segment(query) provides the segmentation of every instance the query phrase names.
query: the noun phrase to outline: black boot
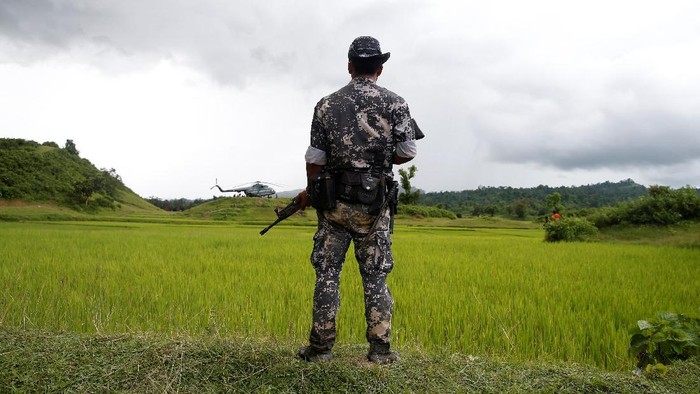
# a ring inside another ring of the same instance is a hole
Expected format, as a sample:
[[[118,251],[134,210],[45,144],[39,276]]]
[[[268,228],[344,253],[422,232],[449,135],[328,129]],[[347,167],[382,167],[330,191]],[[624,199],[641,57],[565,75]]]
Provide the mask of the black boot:
[[[316,349],[311,346],[302,346],[299,350],[297,354],[298,357],[303,360],[309,362],[330,361],[333,356],[331,350],[320,350]]]
[[[398,360],[399,356],[397,352],[390,350],[390,344],[382,344],[370,343],[370,347],[369,351],[367,355],[367,359],[371,362],[384,365],[386,364],[390,364]]]

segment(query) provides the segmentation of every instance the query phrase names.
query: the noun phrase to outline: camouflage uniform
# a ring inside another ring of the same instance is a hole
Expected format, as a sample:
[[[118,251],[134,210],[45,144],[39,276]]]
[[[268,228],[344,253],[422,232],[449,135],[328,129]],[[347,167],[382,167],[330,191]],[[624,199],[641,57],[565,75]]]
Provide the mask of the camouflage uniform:
[[[361,170],[382,169],[387,176],[392,177],[392,163],[394,150],[397,143],[415,140],[416,122],[411,118],[408,106],[400,96],[378,85],[369,78],[354,78],[347,86],[324,98],[316,105],[311,128],[311,147],[326,152],[327,158],[326,168],[333,170]],[[378,163],[378,158],[384,161]]]
[[[355,256],[358,261],[364,289],[365,315],[367,326],[366,337],[371,347],[388,351],[390,342],[391,321],[394,303],[385,279],[394,266],[391,247],[389,210],[384,210],[377,226],[367,241],[363,243],[376,217],[369,214],[367,205],[338,200],[336,209],[317,212],[318,218],[318,228],[314,238],[314,247],[311,257],[311,262],[316,272],[316,281],[313,302],[313,323],[310,335],[310,345],[319,351],[327,351],[332,348],[336,337],[336,318],[340,305],[339,283],[342,266],[351,241],[355,244]],[[345,87],[319,101],[315,109],[311,130],[311,145],[309,149],[325,153],[324,171],[358,171],[382,174],[389,179],[393,178],[392,166],[394,153],[399,143],[415,141],[417,126],[411,117],[407,104],[402,98],[390,91],[377,85],[371,78],[356,77]]]

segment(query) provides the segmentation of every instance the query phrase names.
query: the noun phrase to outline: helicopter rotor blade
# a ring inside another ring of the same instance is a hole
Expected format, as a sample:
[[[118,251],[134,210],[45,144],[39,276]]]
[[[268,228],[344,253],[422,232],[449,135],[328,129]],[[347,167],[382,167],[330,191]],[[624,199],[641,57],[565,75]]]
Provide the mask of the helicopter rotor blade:
[[[244,186],[250,186],[259,185],[264,186],[271,185],[280,187],[284,187],[284,185],[277,184],[271,182],[261,181],[257,180],[259,181],[254,181],[246,182],[232,187],[236,188]]]
[[[273,183],[271,182],[261,181],[257,181],[257,183],[267,185],[271,185],[279,187],[284,187],[285,185]]]

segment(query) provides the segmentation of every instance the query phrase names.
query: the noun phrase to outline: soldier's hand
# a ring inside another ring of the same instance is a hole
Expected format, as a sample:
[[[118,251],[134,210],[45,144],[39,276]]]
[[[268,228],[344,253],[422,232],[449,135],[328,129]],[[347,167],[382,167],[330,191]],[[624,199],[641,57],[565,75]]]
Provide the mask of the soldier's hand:
[[[310,202],[308,194],[306,190],[304,190],[298,194],[293,200],[299,204],[300,204],[300,210],[304,211],[308,205],[309,207]]]

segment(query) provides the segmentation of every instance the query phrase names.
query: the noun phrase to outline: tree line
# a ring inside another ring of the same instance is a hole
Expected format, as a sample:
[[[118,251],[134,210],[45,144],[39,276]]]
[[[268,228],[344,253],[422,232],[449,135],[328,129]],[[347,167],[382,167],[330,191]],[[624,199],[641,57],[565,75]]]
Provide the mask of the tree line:
[[[644,226],[665,226],[674,225],[686,222],[695,222],[700,221],[700,195],[697,189],[685,187],[674,190],[667,186],[649,186],[647,195],[635,199],[622,202],[613,207],[605,207],[573,211],[570,217],[544,222],[545,240],[550,242],[567,241],[587,241],[595,238],[599,229],[621,225]]]
[[[510,216],[524,219],[548,215],[554,207],[571,216],[588,216],[597,226],[620,223],[670,223],[682,218],[693,217],[696,207],[698,190],[688,187],[675,191],[665,186],[652,186],[648,189],[630,179],[582,186],[560,187],[538,186],[534,188],[492,187],[480,187],[475,190],[424,193],[412,187],[411,182],[418,169],[413,165],[406,170],[399,170],[402,192],[399,196],[400,204],[399,209],[404,213],[425,216],[457,217],[489,215]],[[63,148],[53,142],[38,143],[21,139],[0,138],[0,200],[52,201],[79,209],[115,208],[120,191],[131,193],[114,169],[98,169],[81,156],[73,140],[67,140]],[[163,210],[182,211],[212,200],[199,199],[191,200],[182,198],[165,200],[150,196],[147,201]]]
[[[475,190],[433,192],[421,193],[417,199],[418,204],[438,207],[452,211],[459,217],[488,215],[493,216],[508,216],[522,218],[540,216],[548,214],[553,208],[551,200],[553,195],[558,195],[558,204],[572,210],[613,206],[622,202],[636,199],[647,194],[647,188],[629,179],[614,183],[607,182],[590,185],[565,187],[553,187],[541,185],[533,188],[493,187],[480,187]]]
[[[152,196],[145,199],[147,201],[157,207],[166,211],[185,211],[191,208],[201,204],[215,200],[220,197],[215,196],[211,199],[188,199],[184,198],[172,199],[163,199],[156,197]]]

